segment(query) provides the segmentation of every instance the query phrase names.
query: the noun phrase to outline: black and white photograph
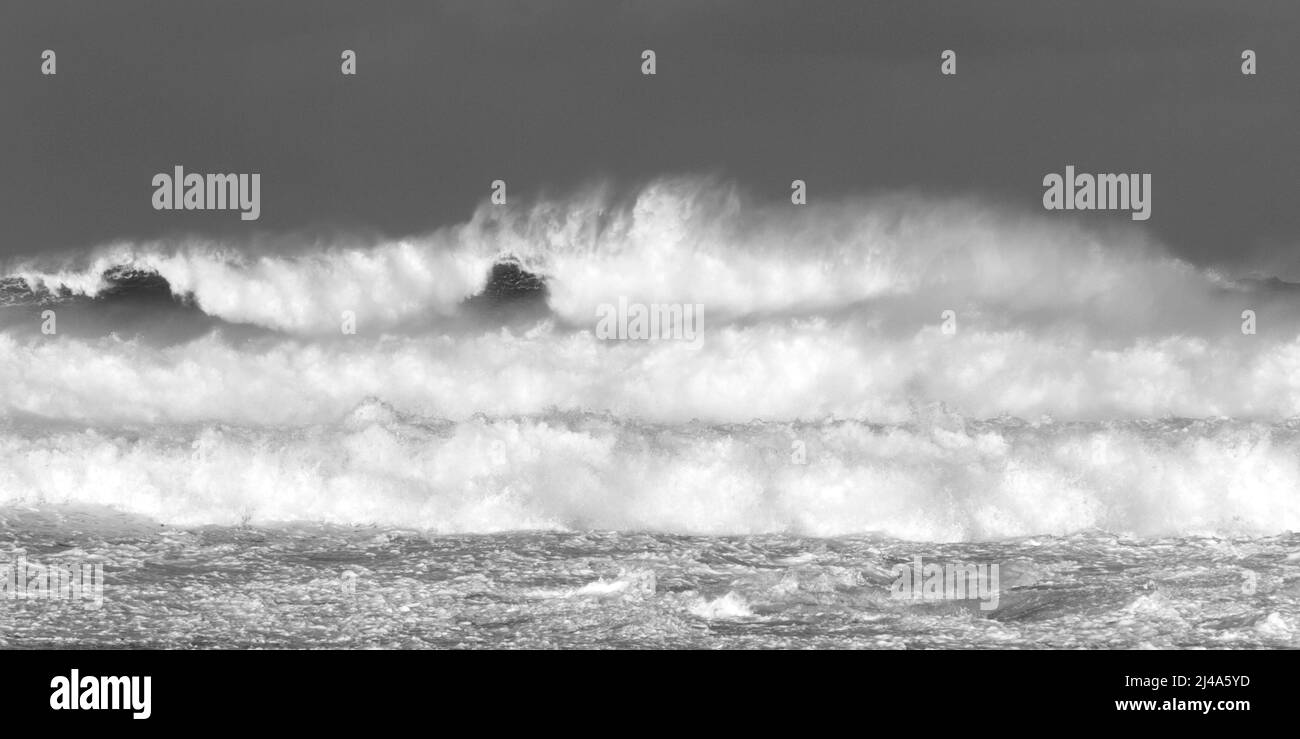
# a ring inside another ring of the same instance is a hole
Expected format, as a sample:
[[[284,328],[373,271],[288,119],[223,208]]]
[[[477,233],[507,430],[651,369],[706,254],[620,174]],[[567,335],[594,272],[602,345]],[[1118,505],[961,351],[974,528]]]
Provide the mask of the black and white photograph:
[[[0,26],[0,650],[37,653],[37,712],[112,710],[143,720],[166,709],[161,681],[89,673],[67,653],[286,652],[355,652],[478,651],[942,651],[972,670],[998,664],[999,652],[1278,652],[1300,644],[1300,4],[1265,0],[1000,1],[672,0],[239,0],[5,0]],[[1245,712],[1264,673],[1190,674],[1122,672],[1101,712]],[[1191,705],[1161,706],[1170,687],[1195,689]]]

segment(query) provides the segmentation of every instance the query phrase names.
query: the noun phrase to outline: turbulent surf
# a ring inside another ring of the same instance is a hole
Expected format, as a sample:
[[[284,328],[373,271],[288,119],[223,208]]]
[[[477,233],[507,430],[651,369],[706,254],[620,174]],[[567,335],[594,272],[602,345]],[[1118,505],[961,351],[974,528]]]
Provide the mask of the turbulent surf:
[[[403,608],[398,592],[418,593],[430,645],[474,644],[485,635],[452,616],[476,592],[550,618],[574,618],[582,603],[612,603],[649,632],[626,634],[628,644],[691,639],[693,623],[718,623],[737,646],[758,639],[746,624],[787,622],[790,634],[884,647],[994,639],[1055,645],[1172,643],[1188,632],[1197,643],[1290,644],[1295,639],[1296,529],[1300,527],[1300,287],[1262,274],[1225,274],[1176,259],[1134,227],[1090,229],[969,200],[869,195],[801,207],[766,202],[706,177],[656,180],[630,193],[606,185],[525,206],[483,205],[463,223],[405,239],[291,238],[224,244],[193,238],[102,245],[80,254],[9,259],[0,282],[0,528],[30,558],[98,557],[122,567],[119,583],[147,580],[147,563],[180,555],[195,593],[224,592],[206,551],[262,560],[295,588],[328,588],[343,569],[370,585],[376,609]],[[923,549],[927,556],[995,558],[1030,568],[992,613],[894,603],[876,593],[891,563]],[[596,330],[601,316],[627,303],[703,307],[699,341],[650,340]],[[514,584],[466,566],[485,541],[570,552]],[[1243,570],[1262,578],[1263,606],[1188,612],[1198,576],[1219,598],[1239,587]],[[370,554],[333,568],[267,552],[308,552],[327,540],[351,542]],[[347,643],[409,644],[398,623]],[[183,643],[182,623],[160,615],[159,643]],[[384,569],[389,557],[411,557],[431,579]],[[267,603],[250,582],[251,609],[229,617],[246,626]],[[69,532],[61,549],[31,534],[43,525]],[[522,630],[519,644],[555,644],[555,632]],[[1140,574],[1104,568],[1120,556],[1137,557]],[[1094,633],[1078,626],[1092,617],[1122,625]],[[138,538],[138,550],[122,550],[118,529]],[[28,638],[61,639],[49,623]],[[838,615],[809,626],[815,608]]]

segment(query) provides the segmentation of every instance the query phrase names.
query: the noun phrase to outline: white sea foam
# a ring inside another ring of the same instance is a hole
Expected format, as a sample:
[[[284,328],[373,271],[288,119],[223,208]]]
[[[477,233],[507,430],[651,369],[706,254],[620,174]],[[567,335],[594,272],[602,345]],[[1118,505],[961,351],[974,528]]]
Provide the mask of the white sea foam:
[[[100,504],[184,524],[303,520],[412,526],[443,532],[592,528],[707,533],[882,534],[922,540],[978,540],[1101,529],[1146,535],[1234,532],[1274,534],[1300,525],[1300,447],[1291,420],[1300,410],[1300,301],[1285,284],[1236,281],[1171,258],[1134,231],[1094,232],[963,202],[908,198],[852,199],[801,208],[756,203],[705,179],[652,182],[625,202],[601,189],[527,207],[481,208],[469,222],[424,237],[362,247],[236,248],[194,242],[112,246],[76,263],[15,268],[32,285],[96,295],[110,265],[155,270],[212,316],[274,328],[273,332],[215,331],[179,343],[70,333],[0,332],[0,503]],[[622,297],[641,302],[702,303],[707,317],[699,343],[598,340],[593,334],[596,305]],[[451,322],[504,257],[547,279],[550,311],[512,329]],[[353,309],[366,332],[340,335],[339,313]],[[1240,332],[1243,309],[1259,312],[1258,334]],[[941,331],[941,310],[957,311],[956,333]],[[1238,418],[1183,424],[1177,418]]]
[[[175,295],[186,296],[207,313],[233,323],[248,323],[282,331],[304,334],[338,333],[342,311],[350,311],[377,326],[392,326],[416,317],[435,318],[454,314],[461,302],[484,287],[492,261],[491,256],[476,255],[468,246],[450,244],[444,232],[422,239],[391,242],[367,248],[328,248],[285,253],[251,251],[200,241],[174,243],[116,244],[97,250],[87,259],[77,259],[57,270],[46,270],[35,262],[21,262],[9,268],[9,275],[23,278],[30,288],[94,296],[110,285],[103,275],[109,268],[122,267],[157,273],[166,279]]]
[[[690,608],[690,612],[699,617],[711,620],[718,619],[732,619],[747,618],[753,615],[747,603],[739,596],[733,592],[729,592],[724,595],[712,600],[701,599]]]
[[[825,536],[873,532],[906,539],[961,542],[1098,529],[1144,536],[1213,533],[1272,534],[1300,528],[1300,427],[1240,422],[1152,422],[1029,425],[1008,420],[976,423],[941,414],[913,424],[878,426],[856,422],[722,426],[633,424],[606,416],[567,414],[448,422],[415,420],[371,401],[335,424],[263,429],[218,425],[54,430],[31,422],[8,422],[0,436],[0,504],[106,505],[179,525],[308,521],[412,527],[443,533],[549,529],[651,530],[703,534],[792,533]],[[795,440],[806,447],[802,465],[791,454]]]
[[[1300,317],[1300,302],[1250,292],[1238,283],[1169,256],[1137,230],[1090,231],[1036,214],[1027,216],[975,201],[900,196],[844,199],[803,206],[763,204],[711,179],[683,178],[654,181],[625,200],[598,186],[566,198],[507,208],[483,204],[467,222],[417,238],[349,246],[342,235],[333,244],[219,244],[196,240],[113,244],[77,258],[11,260],[5,271],[36,287],[95,296],[107,286],[102,273],[114,265],[154,271],[166,278],[177,295],[190,295],[203,311],[226,320],[309,336],[337,332],[340,312],[351,309],[365,325],[384,330],[431,323],[457,312],[464,299],[483,288],[494,261],[513,259],[548,281],[550,309],[566,323],[589,325],[598,306],[622,297],[646,303],[704,304],[713,322],[865,311],[881,326],[912,325],[950,308],[987,327],[1017,324],[1038,327],[1058,321],[1116,332],[1219,333],[1238,327],[1240,309],[1268,304],[1289,316]]]
[[[541,412],[552,408],[604,412],[642,420],[730,422],[835,418],[898,422],[910,419],[916,406],[939,401],[970,417],[1051,415],[1059,419],[1234,416],[1280,420],[1300,414],[1300,340],[1165,338],[1107,347],[1078,334],[1034,336],[1025,332],[965,332],[945,337],[934,325],[899,338],[882,337],[860,326],[816,320],[714,329],[696,350],[679,342],[599,342],[588,332],[568,332],[548,324],[520,334],[506,331],[456,338],[448,336],[361,338],[309,343],[293,340],[232,344],[210,335],[184,344],[159,348],[138,340],[0,337],[0,414],[29,413],[56,419],[104,422],[228,422],[254,425],[321,422],[333,420],[370,396],[419,415],[463,419],[479,412],[497,415]]]

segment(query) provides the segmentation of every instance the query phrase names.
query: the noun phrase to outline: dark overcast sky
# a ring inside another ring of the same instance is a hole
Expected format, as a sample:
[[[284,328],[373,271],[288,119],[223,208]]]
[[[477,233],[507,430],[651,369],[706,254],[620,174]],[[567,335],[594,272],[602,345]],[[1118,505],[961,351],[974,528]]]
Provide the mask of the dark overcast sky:
[[[1151,172],[1154,189],[1151,229],[1175,251],[1199,262],[1237,263],[1294,249],[1300,226],[1300,2],[795,2],[611,2],[135,2],[7,2],[0,11],[0,210],[5,254],[83,247],[112,239],[156,237],[187,229],[222,236],[336,228],[400,235],[466,219],[496,178],[507,179],[512,197],[567,188],[599,176],[630,183],[659,174],[717,172],[764,196],[786,197],[791,178],[807,179],[812,198],[851,191],[906,188],[941,194],[972,193],[1038,210],[1044,174],[1071,164],[1092,172]],[[262,172],[262,219],[248,224],[232,214],[154,212],[150,178],[175,164],[193,171]],[[949,47],[958,53],[958,76],[939,76],[939,53]],[[1259,75],[1240,75],[1240,51],[1248,47],[1259,54]],[[58,76],[39,75],[40,52],[49,47],[58,53]],[[341,50],[358,51],[358,76],[339,74]],[[640,51],[658,52],[658,76],[640,76]]]

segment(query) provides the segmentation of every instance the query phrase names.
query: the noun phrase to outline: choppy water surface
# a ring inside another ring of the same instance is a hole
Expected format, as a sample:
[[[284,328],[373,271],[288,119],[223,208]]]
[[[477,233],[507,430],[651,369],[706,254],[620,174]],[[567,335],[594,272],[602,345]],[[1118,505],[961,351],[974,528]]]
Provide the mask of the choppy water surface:
[[[12,258],[0,265],[0,562],[105,568],[104,607],[5,598],[0,604],[0,643],[6,646],[293,647],[1296,647],[1300,492],[1300,286],[1267,273],[1202,268],[1179,258],[1144,231],[1090,227],[974,201],[895,193],[821,201],[791,210],[706,176],[653,179],[627,192],[599,187],[503,209],[484,202],[467,220],[421,236],[234,241],[176,237]],[[895,564],[999,566],[998,600],[891,598]],[[609,307],[701,307],[698,337],[600,331]]]
[[[919,648],[964,647],[1142,648],[1147,647],[1300,647],[1300,537],[1124,539],[1098,532],[975,544],[923,545],[876,537],[811,538],[788,536],[707,537],[636,533],[535,533],[441,536],[390,528],[317,526],[175,528],[102,510],[39,510],[8,508],[0,525],[0,561],[24,557],[45,566],[103,563],[107,576],[102,608],[60,600],[0,601],[0,647],[326,648],[330,647],[465,648],[644,647]],[[927,562],[1000,564],[998,607],[983,611],[978,600],[916,601],[891,598],[892,567],[920,556]]]

